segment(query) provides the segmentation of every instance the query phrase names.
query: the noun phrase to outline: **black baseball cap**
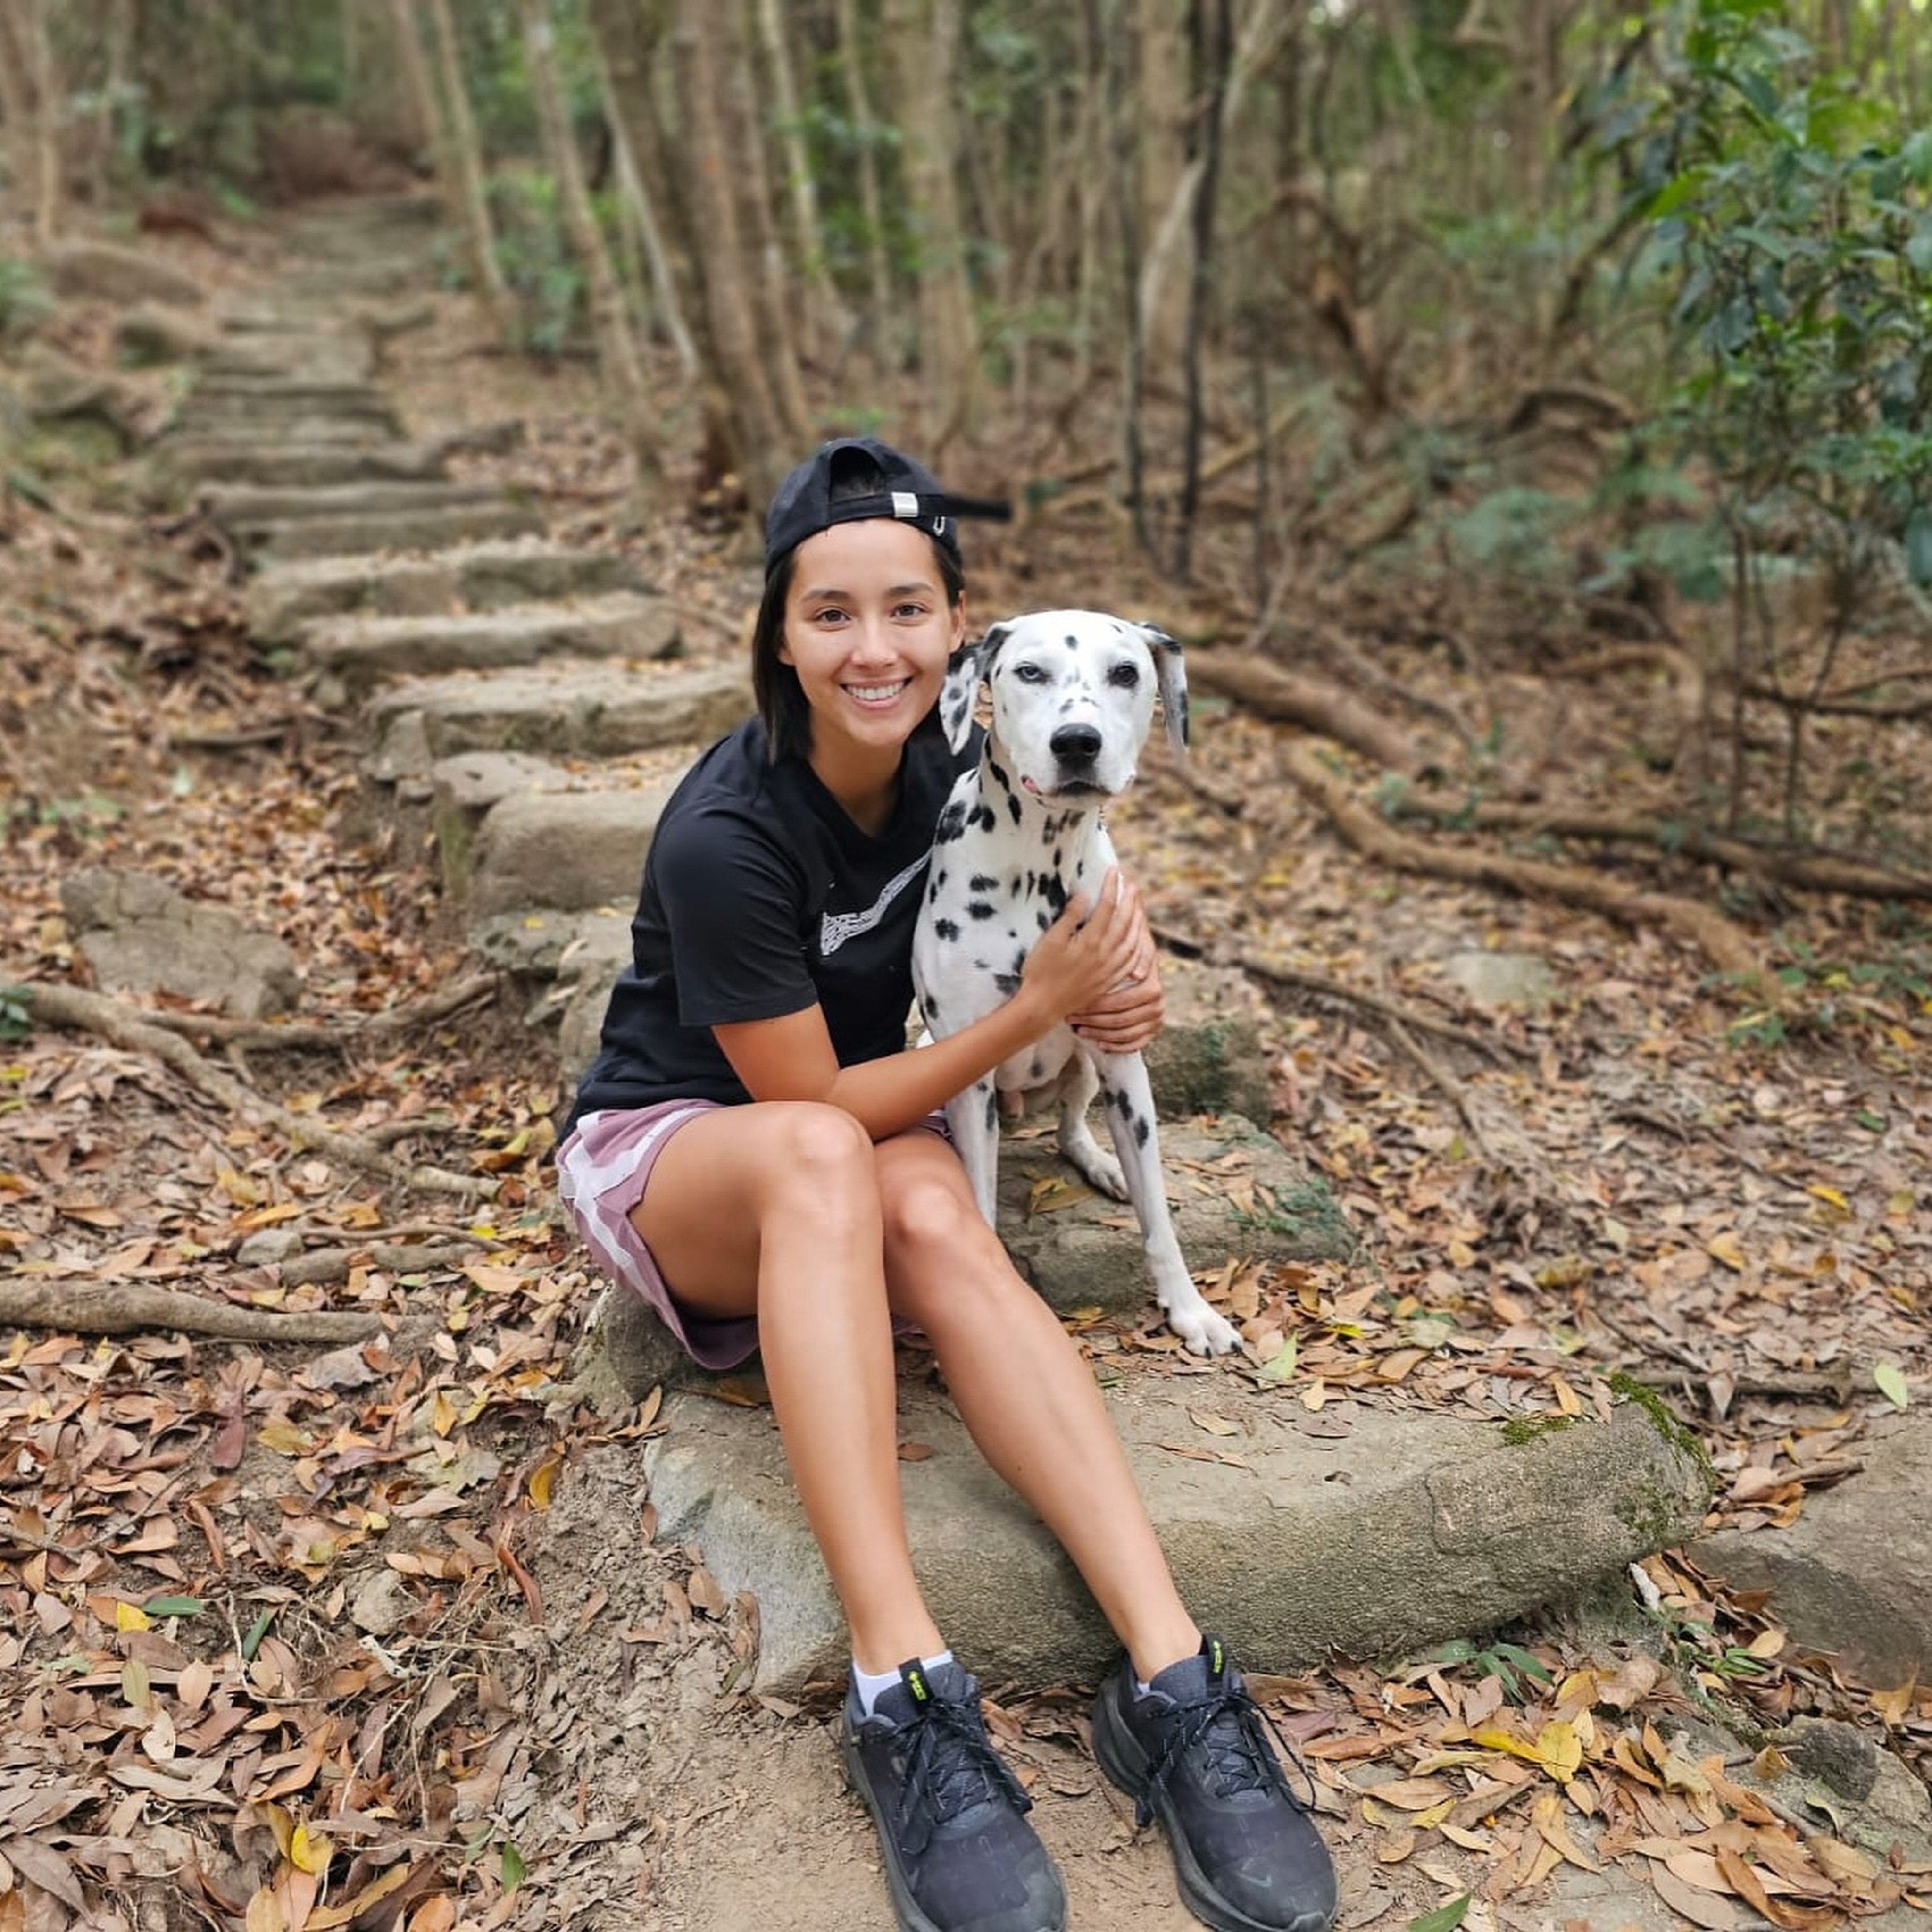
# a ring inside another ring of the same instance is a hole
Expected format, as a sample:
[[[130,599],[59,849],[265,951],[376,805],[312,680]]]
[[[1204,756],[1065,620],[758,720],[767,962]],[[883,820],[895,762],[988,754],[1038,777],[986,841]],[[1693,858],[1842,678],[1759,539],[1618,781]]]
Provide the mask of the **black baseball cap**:
[[[888,518],[910,522],[939,542],[957,562],[961,556],[956,522],[964,517],[1006,521],[1012,516],[1011,504],[1004,500],[965,497],[944,491],[923,465],[875,438],[853,437],[830,440],[790,472],[776,492],[766,520],[766,562],[767,570],[801,542],[835,524]],[[834,487],[855,475],[878,478],[878,486],[860,494],[833,496]]]

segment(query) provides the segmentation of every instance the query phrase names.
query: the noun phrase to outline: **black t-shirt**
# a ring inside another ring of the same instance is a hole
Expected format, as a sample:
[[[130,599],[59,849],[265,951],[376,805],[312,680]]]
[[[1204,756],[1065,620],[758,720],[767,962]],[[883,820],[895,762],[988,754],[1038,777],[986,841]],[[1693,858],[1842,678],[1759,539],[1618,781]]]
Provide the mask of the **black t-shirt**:
[[[763,724],[754,718],[712,746],[688,772],[667,803],[650,844],[633,930],[633,959],[614,984],[602,1027],[600,1052],[581,1082],[568,1127],[588,1113],[692,1096],[736,1104],[750,1099],[711,1034],[713,1025],[778,1017],[820,1005],[840,1065],[852,1065],[902,1051],[912,997],[910,950],[936,820],[958,774],[977,759],[977,740],[956,756],[934,723],[918,730],[906,744],[898,798],[890,824],[874,838],[852,820],[801,757],[771,761]]]

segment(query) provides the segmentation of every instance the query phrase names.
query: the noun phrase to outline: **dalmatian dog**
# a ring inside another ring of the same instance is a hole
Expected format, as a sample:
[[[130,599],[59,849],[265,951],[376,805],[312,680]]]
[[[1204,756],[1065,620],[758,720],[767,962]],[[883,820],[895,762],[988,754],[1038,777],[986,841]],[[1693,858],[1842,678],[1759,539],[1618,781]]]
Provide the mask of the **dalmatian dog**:
[[[991,722],[978,766],[959,778],[940,817],[913,959],[915,986],[928,1033],[941,1038],[982,1018],[1016,990],[1027,952],[1076,892],[1093,898],[1114,857],[1102,811],[1131,784],[1159,692],[1170,745],[1183,754],[1187,739],[1186,693],[1180,646],[1160,629],[1094,611],[1058,610],[999,622],[954,654],[940,700],[940,722],[955,751],[967,745],[980,684],[991,686]],[[1062,1025],[947,1103],[947,1121],[982,1214],[994,1224],[1000,1111],[1021,1112],[1029,1102],[1058,1102],[1058,1148],[1091,1186],[1134,1207],[1157,1299],[1171,1328],[1195,1354],[1225,1353],[1238,1339],[1232,1326],[1207,1304],[1189,1275],[1168,1212],[1149,1077],[1140,1054],[1102,1052]],[[1095,1094],[1102,1096],[1114,1153],[1096,1144],[1087,1114]]]

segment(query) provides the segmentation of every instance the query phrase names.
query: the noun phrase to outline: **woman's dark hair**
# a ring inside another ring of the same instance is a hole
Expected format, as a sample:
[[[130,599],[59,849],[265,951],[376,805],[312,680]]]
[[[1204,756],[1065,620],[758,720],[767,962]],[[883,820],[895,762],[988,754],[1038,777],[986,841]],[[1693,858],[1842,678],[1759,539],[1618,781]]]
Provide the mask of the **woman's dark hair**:
[[[770,756],[774,761],[788,755],[808,756],[812,744],[810,710],[794,667],[781,661],[785,610],[794,574],[796,547],[776,558],[769,566],[752,637],[752,679],[755,705],[766,730]],[[836,502],[876,494],[885,486],[883,472],[874,464],[863,462],[842,464],[830,491]],[[948,608],[957,606],[964,594],[964,580],[962,564],[952,550],[928,535]]]

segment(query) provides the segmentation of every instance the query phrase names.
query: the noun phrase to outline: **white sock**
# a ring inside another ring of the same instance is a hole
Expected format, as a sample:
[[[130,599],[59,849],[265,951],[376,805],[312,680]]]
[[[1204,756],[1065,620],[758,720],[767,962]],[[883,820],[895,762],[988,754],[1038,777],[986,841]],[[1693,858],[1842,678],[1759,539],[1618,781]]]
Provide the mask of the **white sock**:
[[[880,1673],[867,1672],[854,1659],[851,1666],[851,1679],[859,1699],[862,1716],[872,1715],[878,1696],[885,1690],[902,1682],[898,1669]],[[953,1660],[953,1654],[949,1647],[932,1657],[919,1659],[921,1667],[928,1673]]]

